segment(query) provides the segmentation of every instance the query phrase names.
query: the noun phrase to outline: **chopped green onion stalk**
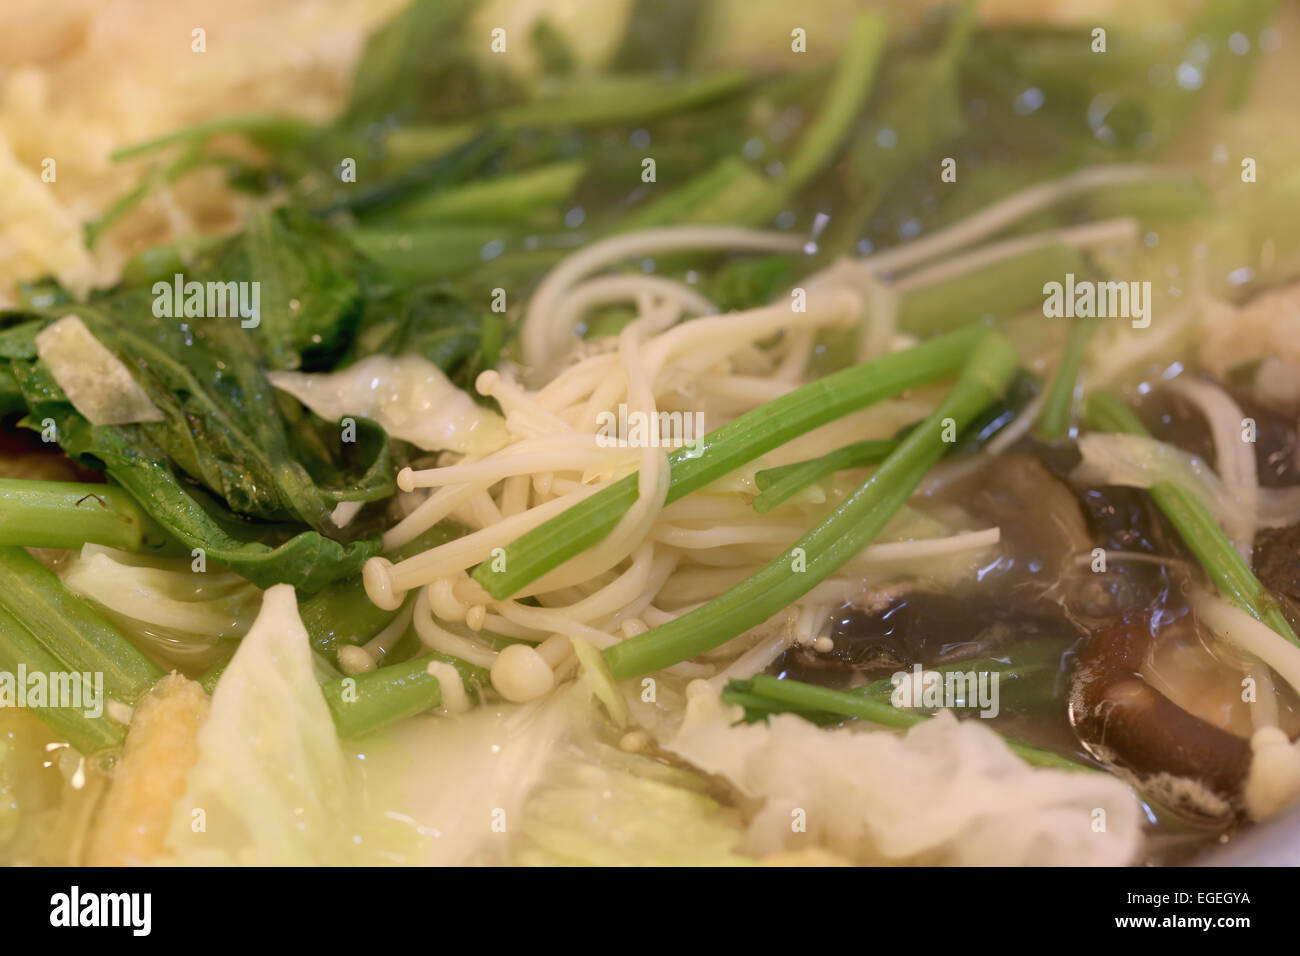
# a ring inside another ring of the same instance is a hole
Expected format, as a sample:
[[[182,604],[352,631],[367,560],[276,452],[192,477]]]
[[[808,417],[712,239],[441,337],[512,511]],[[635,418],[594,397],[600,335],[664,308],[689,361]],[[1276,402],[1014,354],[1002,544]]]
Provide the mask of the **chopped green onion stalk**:
[[[173,145],[203,142],[214,136],[228,134],[245,135],[257,142],[281,147],[302,144],[315,128],[301,119],[285,115],[253,113],[231,115],[197,123],[146,141],[116,150],[109,157],[114,162],[130,159]]]
[[[575,190],[587,167],[582,161],[564,161],[514,174],[475,181],[448,189],[443,189],[404,203],[394,217],[399,222],[417,222],[426,220],[441,223],[504,223],[527,222],[530,216],[563,203]]]
[[[1055,441],[1066,437],[1069,431],[1075,393],[1086,347],[1098,324],[1095,319],[1075,319],[1071,325],[1063,356],[1041,411],[1036,429],[1038,437],[1046,441]]]
[[[428,664],[435,662],[449,663],[458,670],[469,694],[487,685],[489,678],[487,671],[458,659],[434,652],[403,662],[353,676],[333,679],[321,686],[340,737],[351,737],[370,732],[438,706],[442,701],[441,683],[428,672]]]
[[[887,30],[884,18],[876,14],[864,13],[857,16],[851,28],[846,45],[821,109],[804,135],[789,162],[782,183],[788,194],[793,194],[829,163],[870,94],[883,53]]]
[[[585,78],[565,84],[558,93],[520,106],[503,109],[488,118],[501,128],[510,131],[531,127],[551,127],[569,125],[598,125],[612,123],[635,123],[678,113],[732,96],[746,89],[753,82],[749,71],[725,70],[713,74],[665,81],[652,75],[611,75]]]
[[[634,212],[619,226],[624,231],[685,222],[741,225],[761,223],[766,216],[758,201],[772,185],[737,156],[727,156],[676,190]]]
[[[0,671],[12,675],[15,682],[23,675],[39,675],[50,687],[70,687],[70,681],[82,681],[86,671],[76,663],[69,664],[55,657],[7,607],[0,606]],[[57,735],[68,742],[83,754],[88,755],[121,745],[125,738],[126,728],[109,717],[106,711],[95,717],[87,714],[105,704],[104,700],[93,702],[87,692],[94,694],[93,686],[82,690],[82,707],[51,705],[69,703],[55,700],[47,694],[44,707],[34,704],[28,698],[22,702]]]
[[[874,85],[883,54],[887,30],[884,18],[876,14],[862,13],[856,17],[821,108],[800,140],[786,167],[784,175],[761,192],[753,191],[752,201],[745,211],[745,222],[762,222],[777,214],[810,181],[830,164],[862,110]],[[728,205],[735,206],[738,197],[732,196]]]
[[[900,297],[898,326],[905,333],[922,336],[930,335],[988,317],[1000,318],[1013,314],[1042,301],[1042,290],[1044,281],[1070,273],[1083,274],[1088,270],[1081,253],[1064,243],[1051,243],[984,266],[979,269],[911,289]]]
[[[18,677],[21,669],[46,683],[48,692],[44,706],[29,702],[28,706],[51,729],[86,755],[122,744],[127,729],[109,716],[105,706],[110,699],[131,706],[163,675],[162,671],[108,622],[67,589],[58,578],[21,548],[0,546],[0,670]],[[71,683],[81,684],[81,707],[61,695],[77,693]]]
[[[816,458],[760,471],[754,476],[761,493],[751,502],[756,512],[766,513],[808,487],[837,471],[879,464],[896,448],[897,442],[891,439],[860,441]]]
[[[830,375],[747,412],[705,436],[696,449],[681,448],[668,457],[671,471],[667,502],[672,503],[790,440],[838,418],[909,389],[951,375],[959,369],[984,330],[971,327]],[[480,564],[473,577],[497,599],[507,598],[559,565],[601,541],[637,499],[638,477],[633,474],[607,487],[511,543],[506,549],[503,571],[493,571],[493,561]]]
[[[705,605],[666,624],[604,650],[615,678],[623,679],[673,665],[711,649],[761,623],[792,604],[858,554],[879,533],[961,431],[1003,392],[1017,369],[1018,356],[1013,344],[996,332],[985,332],[978,340],[962,374],[938,409],[922,424],[907,435],[859,489],[802,538],[758,572]]]
[[[770,675],[756,675],[749,684],[749,692],[756,697],[791,705],[799,711],[828,713],[857,718],[884,726],[902,729],[924,722],[929,715],[894,707],[888,700],[849,691],[837,691],[789,679],[779,679]],[[1008,748],[1028,763],[1035,766],[1077,770],[1091,770],[1095,768],[1004,735]]]
[[[77,549],[87,542],[130,552],[180,553],[180,547],[136,502],[124,489],[113,485],[24,479],[0,479],[0,545],[42,548]]]
[[[113,626],[66,588],[56,575],[21,548],[0,546],[0,579],[5,583],[0,592],[0,607],[16,619],[51,656],[76,672],[102,673],[105,691],[111,698],[132,705],[165,673]]]
[[[1178,532],[1220,591],[1257,619],[1294,644],[1300,645],[1300,641],[1284,615],[1277,600],[1259,580],[1223,531],[1205,504],[1194,491],[1172,482],[1157,482],[1150,490],[1151,497]],[[1088,423],[1097,430],[1149,437],[1149,433],[1137,416],[1118,395],[1098,390],[1089,395],[1085,407]]]

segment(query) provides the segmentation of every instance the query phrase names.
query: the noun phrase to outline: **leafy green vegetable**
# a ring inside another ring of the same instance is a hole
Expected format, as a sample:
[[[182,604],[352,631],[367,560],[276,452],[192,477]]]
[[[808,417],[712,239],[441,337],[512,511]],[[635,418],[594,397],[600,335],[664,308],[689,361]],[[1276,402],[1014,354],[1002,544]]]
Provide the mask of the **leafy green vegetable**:
[[[372,168],[359,168],[360,183],[345,182],[337,175],[324,176],[307,173],[299,183],[298,191],[304,204],[320,217],[337,218],[340,213],[350,213],[368,222],[374,219],[382,221],[405,203],[456,185],[482,170],[488,161],[499,155],[503,141],[500,133],[492,128],[477,130],[456,126],[449,131],[441,128],[406,127],[393,133],[386,145],[385,157],[375,161]],[[347,149],[344,145],[337,148],[337,153]]]
[[[485,309],[476,309],[444,284],[394,287],[368,301],[354,333],[351,345],[336,367],[341,368],[369,355],[419,355],[446,371],[454,382],[472,393],[473,382],[480,371],[495,366],[508,333],[501,316]]]
[[[384,264],[389,273],[398,279],[410,283],[450,280],[464,275],[485,263],[484,250],[494,243],[504,244],[519,239],[517,227],[470,224],[424,225],[409,227],[360,227],[349,232],[349,238],[363,254]],[[486,263],[500,278],[501,258]],[[530,271],[539,271],[546,263],[528,267]]]
[[[475,57],[465,35],[468,18],[474,6],[471,0],[416,0],[369,38],[354,73],[349,102],[340,125],[349,126],[395,120],[421,120],[440,119],[514,98],[515,90],[502,72],[490,72]]]
[[[318,367],[317,358],[337,352],[361,304],[365,264],[357,258],[351,245],[331,229],[313,221],[294,208],[272,212],[262,211],[252,214],[240,239],[227,245],[208,269],[215,279],[253,282],[260,286],[259,320],[253,331],[260,340],[265,363],[274,368]]]
[[[737,156],[725,156],[714,165],[666,195],[636,210],[622,222],[621,228],[629,231],[654,226],[686,222],[703,223],[751,223],[766,217],[765,211],[755,214],[753,204],[754,198],[762,198],[770,183]]]
[[[554,208],[569,199],[585,170],[585,164],[579,161],[564,161],[543,166],[524,172],[482,180],[439,191],[406,203],[399,210],[396,217],[398,221],[436,220],[442,222],[491,222],[496,223],[529,222],[545,210]]]
[[[269,148],[283,148],[302,145],[311,134],[312,127],[303,121],[285,115],[253,113],[224,116],[191,125],[156,138],[117,150],[110,155],[116,161],[131,159],[170,146],[203,143],[215,136],[237,134],[245,136],[254,142]]]
[[[70,456],[105,469],[173,538],[265,586],[284,579],[311,591],[353,570],[378,549],[377,538],[345,544],[325,536],[331,509],[343,500],[376,500],[391,495],[395,487],[387,437],[376,427],[361,421],[353,446],[334,440],[332,459],[299,457],[312,426],[293,436],[278,409],[278,399],[257,367],[252,338],[241,333],[237,320],[190,320],[200,332],[192,337],[185,320],[137,319],[134,329],[95,306],[81,306],[77,311],[98,339],[134,368],[137,380],[164,415],[163,422],[94,427],[72,407],[47,369],[37,360],[10,364],[30,413],[23,423],[39,429],[45,421],[53,422],[60,445]]]
[[[344,543],[315,530],[304,530],[298,523],[252,521],[230,510],[194,484],[169,461],[165,450],[139,435],[140,425],[92,427],[73,412],[65,412],[55,419],[65,452],[88,463],[98,463],[161,525],[188,549],[201,551],[206,560],[228,567],[262,587],[285,581],[311,594],[335,579],[355,573],[366,560],[381,550],[377,536]],[[310,493],[319,492],[288,458],[277,469],[277,475],[291,474],[294,485]],[[365,429],[371,444],[384,441],[376,428]],[[56,405],[39,405],[37,414],[54,416]],[[382,498],[385,486],[374,484],[375,493]]]
[[[842,254],[852,247],[888,192],[915,171],[939,160],[938,151],[965,129],[961,113],[960,64],[968,49],[974,18],[972,3],[956,6],[944,40],[934,53],[905,56],[885,77],[882,106],[853,138],[847,150],[848,174],[840,179],[841,203],[848,211],[834,219],[829,233],[821,244],[828,254]],[[926,177],[934,178],[934,165],[925,170]]]
[[[411,288],[395,283],[332,228],[293,209],[255,213],[245,233],[195,254],[184,267],[183,282],[245,283],[260,290],[260,308],[254,318],[184,315],[184,297],[176,297],[171,275],[149,285],[127,282],[74,308],[60,304],[0,316],[0,366],[27,412],[26,424],[37,429],[49,421],[63,450],[87,464],[105,469],[173,539],[263,586],[286,581],[308,593],[356,572],[380,547],[371,522],[357,520],[346,533],[334,526],[330,514],[342,501],[377,502],[395,493],[393,449],[382,429],[362,419],[344,428],[318,420],[267,384],[266,369],[331,367],[344,359],[377,352],[421,354],[463,383],[497,357],[503,333],[500,323],[470,308],[447,289]],[[34,336],[49,320],[73,308],[94,336],[125,364],[163,417],[163,421],[95,427],[75,410],[36,353]],[[176,300],[171,311],[157,307],[161,297]]]
[[[492,117],[503,129],[515,131],[531,127],[592,126],[648,122],[729,98],[746,89],[753,80],[747,71],[730,69],[714,73],[688,76],[680,79],[666,79],[650,74],[611,74],[554,84],[545,95],[527,103],[503,109]]]
[[[874,82],[883,52],[886,34],[884,20],[877,15],[863,13],[855,18],[846,46],[821,109],[799,143],[788,164],[783,185],[790,194],[803,187],[809,179],[829,163],[866,100]]]

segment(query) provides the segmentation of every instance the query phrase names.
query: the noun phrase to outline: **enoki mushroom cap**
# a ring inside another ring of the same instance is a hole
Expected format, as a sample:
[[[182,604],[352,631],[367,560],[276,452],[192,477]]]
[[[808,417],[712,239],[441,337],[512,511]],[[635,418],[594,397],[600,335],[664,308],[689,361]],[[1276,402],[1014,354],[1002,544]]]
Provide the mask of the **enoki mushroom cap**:
[[[363,584],[367,595],[376,606],[384,610],[394,611],[400,609],[405,596],[405,591],[394,590],[391,576],[392,562],[384,557],[371,557],[363,566],[362,573]]]
[[[542,697],[554,687],[555,676],[550,664],[533,647],[522,644],[514,644],[506,647],[498,655],[491,668],[491,678],[494,688],[507,700],[518,703],[523,703]]]

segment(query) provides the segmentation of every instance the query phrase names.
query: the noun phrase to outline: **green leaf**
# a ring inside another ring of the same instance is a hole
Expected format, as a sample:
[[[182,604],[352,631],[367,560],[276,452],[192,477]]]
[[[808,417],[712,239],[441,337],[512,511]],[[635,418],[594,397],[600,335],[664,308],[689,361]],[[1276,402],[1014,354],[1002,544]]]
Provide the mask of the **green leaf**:
[[[465,37],[466,21],[474,5],[468,0],[414,0],[404,11],[370,37],[354,72],[350,101],[341,122],[352,126],[361,121],[376,122],[392,117],[401,119],[426,118],[476,112],[514,97],[513,87],[503,72],[489,72],[478,63]]]
[[[493,313],[476,310],[444,284],[396,291],[368,302],[349,350],[339,364],[341,368],[369,355],[420,355],[440,368],[460,387],[470,390],[479,372],[494,365],[505,333],[504,323]]]
[[[292,584],[306,594],[313,594],[331,582],[356,573],[364,562],[382,549],[378,537],[367,537],[344,544],[315,530],[302,530],[302,524],[255,522],[232,513],[195,484],[183,478],[160,451],[150,458],[132,440],[131,430],[147,426],[91,426],[74,413],[65,413],[63,419],[55,418],[62,447],[74,457],[101,463],[112,477],[146,509],[153,518],[189,549],[202,549],[208,561],[226,566],[263,588],[283,582]]]
[[[361,305],[358,260],[352,247],[337,233],[293,210],[257,212],[251,216],[241,242],[234,243],[216,270],[224,281],[241,280],[260,283],[260,321],[253,331],[261,339],[268,362],[273,368],[295,368],[313,364],[304,357],[337,352],[350,320],[355,318]]]

